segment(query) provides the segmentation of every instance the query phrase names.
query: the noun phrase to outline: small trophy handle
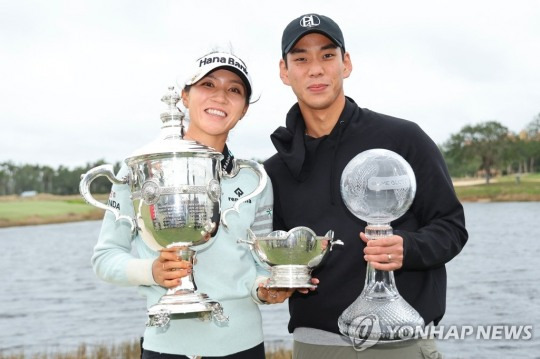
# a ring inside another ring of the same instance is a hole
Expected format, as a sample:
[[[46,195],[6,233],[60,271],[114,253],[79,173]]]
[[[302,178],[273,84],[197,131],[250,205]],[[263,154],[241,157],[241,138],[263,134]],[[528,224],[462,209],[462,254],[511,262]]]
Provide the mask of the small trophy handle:
[[[329,239],[330,246],[329,251],[332,251],[334,245],[344,245],[344,242],[339,239],[334,239],[334,232],[333,230],[329,230],[325,235],[324,237]]]
[[[228,225],[226,220],[226,216],[230,211],[234,211],[239,213],[239,205],[249,200],[262,192],[266,186],[267,182],[267,175],[262,165],[255,161],[250,160],[238,159],[233,159],[233,169],[230,175],[225,173],[224,172],[223,177],[232,178],[236,176],[242,168],[249,168],[253,170],[259,177],[259,183],[257,187],[254,191],[247,195],[242,197],[237,201],[233,207],[226,210],[222,213],[221,218],[221,223],[225,229],[228,229]]]
[[[256,236],[251,229],[248,228],[247,231],[247,238],[249,239],[237,239],[237,244],[248,244],[250,249],[253,250],[254,250],[254,246],[256,243]]]
[[[95,199],[90,192],[90,185],[97,177],[104,176],[113,184],[127,184],[129,179],[125,178],[121,179],[116,178],[112,165],[108,164],[104,165],[98,166],[81,175],[81,180],[79,186],[79,190],[84,199],[90,204],[98,208],[112,212],[115,216],[116,221],[123,220],[130,222],[132,233],[136,233],[137,227],[135,220],[129,216],[121,215],[118,209],[103,203]]]
[[[256,246],[257,238],[256,236],[251,229],[247,228],[247,239],[237,239],[237,243],[240,244],[245,244],[249,245],[249,249],[253,257],[258,264],[263,268],[269,271],[271,270],[271,267],[265,260],[257,250],[255,246]]]

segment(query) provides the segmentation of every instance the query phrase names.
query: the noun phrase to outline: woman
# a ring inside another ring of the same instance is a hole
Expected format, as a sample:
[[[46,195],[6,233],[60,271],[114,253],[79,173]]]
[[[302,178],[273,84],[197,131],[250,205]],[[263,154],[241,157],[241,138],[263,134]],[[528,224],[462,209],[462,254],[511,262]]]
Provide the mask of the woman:
[[[237,238],[245,238],[247,229],[251,228],[258,236],[271,232],[273,198],[270,180],[262,193],[240,206],[240,216],[230,216],[228,231],[218,228],[213,243],[207,248],[197,254],[196,264],[192,268],[189,262],[180,260],[174,249],[163,249],[158,253],[146,246],[138,234],[133,240],[126,222],[115,222],[112,214],[106,214],[92,260],[95,273],[104,280],[123,285],[139,285],[139,290],[146,298],[149,307],[156,303],[168,288],[176,287],[183,277],[196,270],[198,290],[222,304],[225,313],[230,319],[226,325],[218,325],[214,322],[191,315],[173,317],[166,327],[147,327],[144,335],[142,358],[185,358],[191,356],[261,359],[265,357],[261,319],[258,303],[284,301],[284,294],[269,293],[265,288],[259,289],[259,284],[264,281],[266,272],[256,265],[248,247],[237,243]],[[225,143],[229,132],[247,112],[252,91],[251,80],[244,62],[231,53],[210,53],[197,60],[195,70],[182,91],[182,101],[189,115],[190,123],[184,138],[197,141],[223,153],[222,168],[229,173],[233,167],[233,156]],[[238,199],[239,188],[243,193],[249,193],[255,189],[258,183],[258,176],[248,169],[242,169],[236,177],[222,181],[221,210],[229,209]],[[114,185],[111,194],[120,205],[120,210],[132,215],[133,211],[127,186]],[[132,248],[136,249],[138,256],[131,255]]]

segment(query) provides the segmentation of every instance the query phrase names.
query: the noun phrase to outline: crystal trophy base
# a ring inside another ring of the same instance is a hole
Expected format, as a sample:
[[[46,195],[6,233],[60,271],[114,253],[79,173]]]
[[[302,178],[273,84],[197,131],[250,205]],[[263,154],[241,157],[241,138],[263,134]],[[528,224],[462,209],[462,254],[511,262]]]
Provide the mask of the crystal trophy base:
[[[424,327],[424,322],[421,316],[399,295],[392,299],[386,298],[382,300],[373,299],[363,295],[360,295],[353,304],[346,309],[339,318],[338,325],[340,332],[352,339],[359,339],[365,341],[366,343],[375,342],[379,344],[399,342],[415,338]]]
[[[424,327],[424,320],[414,308],[402,298],[396,287],[393,271],[383,271],[374,269],[372,265],[368,262],[367,269],[365,287],[360,295],[341,315],[338,320],[338,326],[341,333],[353,339],[369,342],[388,343],[403,341],[415,338]],[[365,230],[366,235],[370,240],[380,238],[389,237],[394,233],[391,225],[368,225]]]
[[[318,287],[311,282],[311,269],[305,265],[278,265],[271,267],[271,276],[266,286],[268,288],[315,288]]]

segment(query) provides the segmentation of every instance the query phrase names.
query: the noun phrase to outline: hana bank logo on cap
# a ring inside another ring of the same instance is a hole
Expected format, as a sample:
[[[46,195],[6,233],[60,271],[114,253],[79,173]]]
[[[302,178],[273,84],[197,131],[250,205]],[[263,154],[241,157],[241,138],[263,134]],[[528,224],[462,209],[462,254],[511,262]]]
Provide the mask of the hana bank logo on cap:
[[[252,90],[252,83],[246,64],[239,58],[233,54],[220,52],[214,52],[206,55],[198,59],[195,65],[195,70],[185,83],[185,85],[193,85],[215,69],[222,68],[230,70],[237,74],[241,78],[245,85],[247,90],[248,98],[251,96]]]

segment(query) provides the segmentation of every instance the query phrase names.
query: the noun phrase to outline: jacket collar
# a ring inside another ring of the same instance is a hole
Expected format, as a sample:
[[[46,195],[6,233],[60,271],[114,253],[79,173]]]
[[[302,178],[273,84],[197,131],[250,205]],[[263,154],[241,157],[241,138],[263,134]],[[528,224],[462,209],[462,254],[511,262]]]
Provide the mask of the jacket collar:
[[[270,136],[279,156],[289,169],[294,177],[299,179],[302,172],[309,171],[309,169],[305,168],[307,155],[305,143],[305,136],[306,126],[298,104],[297,102],[289,111],[286,118],[286,127],[280,127]],[[355,102],[350,98],[346,97],[345,106],[336,124],[329,135],[323,137],[320,141],[331,140],[338,142],[342,132],[348,126],[353,115],[358,108]]]

